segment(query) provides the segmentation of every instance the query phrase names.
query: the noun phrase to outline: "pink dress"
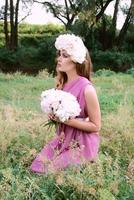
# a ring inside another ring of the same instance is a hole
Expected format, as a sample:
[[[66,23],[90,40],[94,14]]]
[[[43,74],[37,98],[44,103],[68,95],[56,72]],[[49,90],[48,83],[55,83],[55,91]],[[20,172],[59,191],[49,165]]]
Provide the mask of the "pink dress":
[[[86,161],[91,161],[95,160],[98,154],[99,145],[100,141],[99,134],[97,133],[91,132],[87,132],[68,126],[64,124],[60,124],[56,132],[57,133],[55,138],[47,144],[44,147],[32,163],[30,168],[33,172],[42,173],[46,173],[51,169],[57,170],[65,168],[68,166],[73,165],[77,165],[82,163]],[[81,112],[79,116],[77,117],[82,118],[86,118],[87,116],[87,112],[85,100],[84,95],[84,90],[87,85],[91,85],[91,87],[93,87],[90,81],[83,77],[79,76],[79,78],[64,86],[63,90],[71,93],[76,97],[79,103],[81,108]],[[61,139],[60,135],[63,130],[64,132],[64,138]]]

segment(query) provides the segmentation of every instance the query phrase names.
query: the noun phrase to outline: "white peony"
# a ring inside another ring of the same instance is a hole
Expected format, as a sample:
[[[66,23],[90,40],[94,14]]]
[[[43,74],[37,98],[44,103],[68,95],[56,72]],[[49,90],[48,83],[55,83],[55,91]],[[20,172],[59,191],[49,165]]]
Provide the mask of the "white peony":
[[[73,118],[79,115],[81,110],[80,107],[80,106],[75,96],[70,93],[60,90],[54,89],[54,88],[42,92],[41,97],[41,107],[42,111],[48,114],[52,114],[59,118],[60,121],[63,122],[64,122],[70,118]]]
[[[73,61],[81,64],[85,61],[86,55],[86,48],[81,38],[77,36],[76,36],[73,34],[65,34],[61,35],[56,39],[55,46],[57,50],[59,50],[63,49],[67,51],[68,55],[70,55],[72,60]]]

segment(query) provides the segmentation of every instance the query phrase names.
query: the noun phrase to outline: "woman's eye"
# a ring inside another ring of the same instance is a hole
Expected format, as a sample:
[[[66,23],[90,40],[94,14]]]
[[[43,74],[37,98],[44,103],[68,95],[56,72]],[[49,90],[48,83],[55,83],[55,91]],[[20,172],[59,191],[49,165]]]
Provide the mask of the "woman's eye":
[[[68,54],[59,52],[57,54],[57,58],[61,56],[61,57],[68,58],[70,56]]]
[[[63,57],[68,58],[66,57],[70,57],[66,54],[63,54]]]

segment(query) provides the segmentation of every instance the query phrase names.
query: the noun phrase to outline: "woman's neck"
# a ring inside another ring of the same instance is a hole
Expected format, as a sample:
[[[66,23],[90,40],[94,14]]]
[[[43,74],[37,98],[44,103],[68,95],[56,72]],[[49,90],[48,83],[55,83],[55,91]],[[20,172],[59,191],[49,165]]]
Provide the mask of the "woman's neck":
[[[79,77],[80,76],[76,73],[74,73],[70,72],[72,73],[67,73],[67,83],[71,82]]]

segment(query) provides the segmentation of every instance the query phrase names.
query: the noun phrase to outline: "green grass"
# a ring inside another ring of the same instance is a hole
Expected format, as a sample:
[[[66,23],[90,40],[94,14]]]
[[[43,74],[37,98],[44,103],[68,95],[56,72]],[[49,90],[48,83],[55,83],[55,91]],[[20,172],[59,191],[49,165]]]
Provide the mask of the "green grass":
[[[99,157],[96,163],[86,165],[77,167],[71,167],[63,171],[60,171],[55,174],[44,175],[40,176],[32,173],[29,171],[29,167],[34,157],[41,149],[54,135],[55,130],[48,132],[47,128],[41,125],[47,119],[42,113],[40,109],[40,95],[42,91],[48,88],[52,88],[54,84],[53,78],[42,71],[37,77],[22,75],[20,73],[12,74],[4,74],[0,73],[0,159],[0,200],[7,200],[77,200],[134,200],[134,119],[134,79],[132,75],[118,74],[112,75],[107,77],[102,75],[92,78],[97,91],[100,103],[102,115],[101,144]]]

